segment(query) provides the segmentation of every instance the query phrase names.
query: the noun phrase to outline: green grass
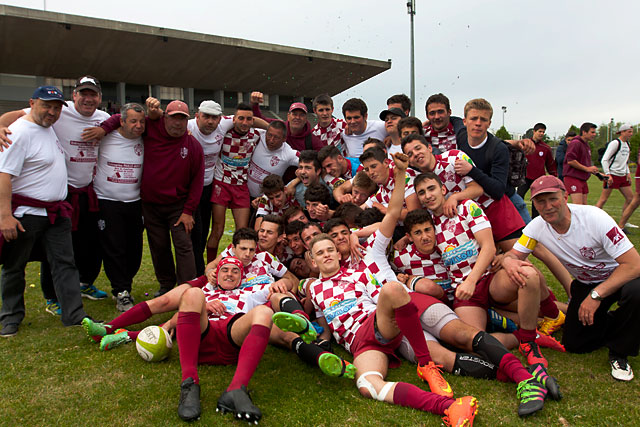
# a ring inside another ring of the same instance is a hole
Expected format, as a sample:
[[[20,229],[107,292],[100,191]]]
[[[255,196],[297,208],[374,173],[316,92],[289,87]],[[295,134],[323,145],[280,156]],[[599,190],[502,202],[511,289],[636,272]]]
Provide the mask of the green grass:
[[[44,311],[44,303],[38,280],[39,264],[29,264],[25,295],[27,314],[16,338],[0,339],[0,425],[181,425],[176,413],[179,395],[180,371],[178,352],[174,349],[168,361],[155,364],[144,362],[131,344],[104,353],[88,340],[80,327],[64,328],[58,320]],[[547,401],[544,410],[528,419],[518,419],[514,384],[457,377],[445,374],[457,396],[472,394],[480,400],[480,410],[475,424],[479,426],[510,425],[588,426],[593,425],[637,425],[640,417],[640,380],[624,383],[613,380],[609,373],[606,349],[585,355],[571,355],[545,350],[551,372],[559,381],[565,398],[559,402]],[[432,415],[361,398],[352,381],[325,377],[317,370],[304,365],[295,355],[277,348],[269,347],[250,385],[254,401],[264,413],[263,425],[441,425],[441,418]],[[199,425],[227,425],[234,422],[230,414],[223,416],[215,412],[216,401],[231,379],[235,367],[200,366],[203,413]],[[145,299],[158,288],[146,247],[143,265],[135,280],[132,294],[137,302]],[[84,302],[87,312],[95,318],[109,320],[117,315],[114,302],[109,300]],[[402,367],[389,371],[389,380],[419,384],[414,365],[403,363]],[[622,198],[616,190],[604,208],[617,220],[621,212]],[[600,183],[592,178],[589,202],[594,204],[599,194]],[[560,299],[566,299],[561,287],[547,275],[550,284]],[[110,284],[102,273],[95,285],[108,291]],[[160,322],[168,318],[169,314],[153,318],[143,326]],[[630,238],[636,246],[640,241],[640,229]],[[640,375],[639,358],[632,358],[631,363]],[[640,213],[631,218],[631,223],[640,224]],[[225,235],[221,248],[229,243],[230,236]],[[350,358],[343,350],[338,349],[340,355]],[[231,229],[229,216],[226,229]]]

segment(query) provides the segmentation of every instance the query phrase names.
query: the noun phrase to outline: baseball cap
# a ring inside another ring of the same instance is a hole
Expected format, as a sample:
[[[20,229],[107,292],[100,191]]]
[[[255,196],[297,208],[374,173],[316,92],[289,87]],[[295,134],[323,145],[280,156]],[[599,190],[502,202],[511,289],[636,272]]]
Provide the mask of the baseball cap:
[[[564,185],[561,180],[554,176],[550,175],[544,175],[534,180],[530,187],[531,191],[531,198],[533,198],[540,194],[554,192],[558,191],[562,191],[566,192],[566,189]]]
[[[292,112],[293,110],[300,109],[304,111],[306,113],[308,113],[308,110],[305,104],[304,103],[296,102],[297,103],[293,103],[290,105],[289,112]]]
[[[177,115],[175,114],[180,114],[184,115],[189,118],[190,117],[189,113],[189,109],[187,105],[183,102],[178,100],[174,100],[168,104],[166,110],[166,114],[170,116]]]
[[[402,109],[395,107],[390,109],[382,111],[379,116],[380,119],[384,121],[389,113],[390,114],[391,114],[399,116],[402,118],[406,118],[407,116]]]
[[[222,110],[220,104],[214,101],[210,100],[204,100],[206,101],[202,101],[198,109],[198,112],[216,116],[222,115]]]
[[[66,106],[68,105],[64,99],[63,93],[57,87],[53,86],[41,86],[36,89],[31,98],[32,99],[40,99],[44,101],[60,101]]]
[[[628,130],[632,130],[633,129],[631,125],[627,124],[622,124],[624,125],[621,125],[617,132],[619,134],[624,131]]]
[[[101,94],[101,86],[99,80],[92,76],[87,75],[77,79],[74,90],[79,91],[85,89],[89,89]]]

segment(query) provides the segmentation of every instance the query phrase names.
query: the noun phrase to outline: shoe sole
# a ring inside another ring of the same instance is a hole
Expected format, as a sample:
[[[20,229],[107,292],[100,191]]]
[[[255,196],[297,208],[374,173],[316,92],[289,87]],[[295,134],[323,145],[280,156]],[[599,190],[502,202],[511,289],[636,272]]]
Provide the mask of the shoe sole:
[[[332,377],[339,377],[341,376],[350,379],[355,379],[356,369],[354,365],[349,363],[344,367],[344,374],[343,371],[343,363],[347,363],[335,354],[329,353],[323,353],[318,360],[318,364],[322,372],[326,375]]]
[[[91,295],[87,294],[81,292],[81,296],[84,298],[86,298],[95,301],[106,299],[106,296],[102,297],[95,297]]]
[[[317,338],[317,334],[312,324],[306,319],[298,315],[284,312],[278,312],[273,315],[272,319],[274,324],[285,332],[293,332],[299,334],[305,343],[309,344]],[[308,327],[308,331],[302,334],[299,332]]]
[[[0,334],[0,337],[4,338],[8,338],[13,337],[17,335],[17,331],[16,333],[8,334]]]
[[[57,316],[61,316],[61,313],[58,313],[48,308],[45,309],[46,312],[51,314],[52,315]]]

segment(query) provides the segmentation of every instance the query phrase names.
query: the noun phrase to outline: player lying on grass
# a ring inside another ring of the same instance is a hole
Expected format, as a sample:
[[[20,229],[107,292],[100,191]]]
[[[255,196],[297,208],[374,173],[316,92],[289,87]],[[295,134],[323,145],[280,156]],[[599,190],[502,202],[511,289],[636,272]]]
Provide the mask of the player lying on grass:
[[[326,375],[353,378],[355,373],[354,367],[313,342],[317,334],[308,320],[304,317],[301,323],[306,327],[301,337],[290,332],[285,332],[264,323],[264,313],[268,313],[269,322],[274,311],[265,304],[268,300],[279,309],[305,316],[299,303],[288,294],[281,293],[286,290],[280,285],[273,284],[259,289],[239,287],[242,277],[242,262],[233,257],[226,257],[218,264],[217,286],[213,287],[203,276],[191,282],[192,286],[184,290],[179,299],[179,313],[162,326],[169,331],[176,329],[183,373],[183,395],[179,412],[181,419],[190,420],[199,417],[199,400],[188,396],[199,396],[199,387],[194,387],[198,382],[195,363],[208,364],[231,364],[238,361],[238,370],[241,365],[237,348],[249,331],[246,327],[254,324],[241,315],[256,316],[261,319],[258,323],[269,328],[266,334],[264,347],[269,340],[290,343],[299,356],[308,363],[317,364]],[[233,392],[231,397],[223,395],[217,407],[224,411],[232,411],[251,422],[261,417],[259,410],[251,405],[245,390]],[[187,338],[187,351],[183,350],[184,334],[182,324],[200,324],[198,331],[202,330],[204,336],[199,351],[195,342]],[[99,335],[112,328],[108,325],[97,324],[87,318],[82,322],[89,335]],[[111,335],[105,335],[102,340],[130,341],[129,335],[137,333],[124,331]],[[261,355],[264,351],[260,340],[256,345],[252,345],[250,352]],[[246,380],[241,385],[246,385],[252,371],[242,374]],[[251,359],[249,364],[254,370],[258,360]],[[241,327],[234,336],[235,319]],[[190,358],[184,358],[182,354],[191,354]],[[234,401],[239,395],[240,405]],[[230,338],[225,332],[230,329]],[[204,323],[207,318],[210,325]],[[190,308],[184,310],[185,304]]]

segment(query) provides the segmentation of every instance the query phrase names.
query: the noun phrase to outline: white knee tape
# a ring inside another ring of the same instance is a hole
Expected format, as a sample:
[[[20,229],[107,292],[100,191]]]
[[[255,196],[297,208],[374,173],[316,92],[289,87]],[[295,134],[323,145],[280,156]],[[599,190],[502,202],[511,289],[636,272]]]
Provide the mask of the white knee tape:
[[[373,399],[380,401],[385,401],[385,399],[390,390],[396,382],[387,382],[383,387],[379,394],[378,394],[373,386],[366,378],[367,375],[374,375],[378,376],[382,379],[384,378],[382,374],[378,372],[374,371],[368,371],[360,375],[356,383],[358,388],[365,388],[369,393]]]

